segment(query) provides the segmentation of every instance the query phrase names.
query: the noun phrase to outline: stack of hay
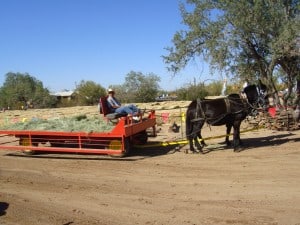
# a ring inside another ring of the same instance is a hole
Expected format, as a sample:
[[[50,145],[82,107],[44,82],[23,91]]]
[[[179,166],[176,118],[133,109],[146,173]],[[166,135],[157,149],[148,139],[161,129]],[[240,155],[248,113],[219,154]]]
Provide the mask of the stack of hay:
[[[113,128],[112,124],[108,123],[98,116],[90,117],[89,118],[85,115],[77,115],[79,116],[69,117],[58,118],[42,119],[34,118],[30,120],[26,120],[24,121],[11,124],[4,124],[0,129],[5,130],[31,130],[52,131],[63,131],[70,132],[74,131],[81,132],[105,132],[109,131]]]

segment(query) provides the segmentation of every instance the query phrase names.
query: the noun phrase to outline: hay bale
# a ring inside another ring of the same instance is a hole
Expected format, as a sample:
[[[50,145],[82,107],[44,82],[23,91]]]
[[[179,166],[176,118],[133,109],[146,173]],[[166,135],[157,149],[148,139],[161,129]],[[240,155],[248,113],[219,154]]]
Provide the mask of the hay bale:
[[[49,119],[45,119],[33,118],[29,120],[20,121],[15,123],[6,124],[0,127],[0,129],[5,130],[30,130],[51,131],[63,131],[70,132],[74,131],[85,132],[105,132],[110,131],[113,127],[113,125],[106,122],[100,117],[88,117],[85,115],[78,115],[71,117],[54,117]]]

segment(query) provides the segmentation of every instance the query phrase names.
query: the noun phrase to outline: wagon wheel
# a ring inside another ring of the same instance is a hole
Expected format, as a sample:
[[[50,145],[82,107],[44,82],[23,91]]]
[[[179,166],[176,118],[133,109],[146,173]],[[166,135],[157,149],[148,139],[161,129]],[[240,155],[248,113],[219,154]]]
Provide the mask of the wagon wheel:
[[[124,139],[124,151],[120,154],[111,154],[110,156],[112,157],[119,158],[127,156],[129,154],[131,146],[130,140],[128,137]],[[112,149],[118,150],[122,148],[122,144],[121,140],[111,140],[109,144],[109,148]]]
[[[50,141],[50,146],[53,147],[62,147],[62,144],[61,143],[51,142]]]
[[[19,144],[19,145],[24,146],[30,146],[30,141],[29,137],[20,137]],[[35,151],[34,150],[26,149],[21,151],[23,152],[22,153],[26,155],[31,155],[35,154]],[[38,143],[32,143],[33,146],[38,146]]]
[[[136,134],[132,137],[132,140],[133,144],[139,145],[143,145],[147,143],[148,139],[148,135],[145,129],[144,131],[142,131]]]

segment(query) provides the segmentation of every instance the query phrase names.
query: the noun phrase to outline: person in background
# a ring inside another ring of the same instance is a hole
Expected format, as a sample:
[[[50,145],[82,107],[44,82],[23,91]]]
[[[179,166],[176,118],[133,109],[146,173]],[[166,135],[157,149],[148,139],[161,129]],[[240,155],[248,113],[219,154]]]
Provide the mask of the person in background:
[[[134,117],[141,115],[140,109],[138,109],[135,105],[131,104],[122,106],[120,102],[115,96],[115,91],[112,89],[108,89],[108,99],[107,97],[108,106],[111,112],[114,113],[126,114],[130,115]],[[135,117],[134,119],[136,119]]]
[[[226,77],[223,81],[223,84],[221,94],[223,96],[225,96],[225,92],[227,87],[227,80]]]
[[[243,89],[244,89],[249,85],[249,81],[250,80],[246,79],[243,85]]]
[[[284,99],[288,92],[288,88],[285,89],[280,91],[279,90],[278,94],[280,106],[286,109],[287,105],[286,107]]]
[[[296,82],[296,88],[295,86],[296,91],[295,89],[296,94],[294,102],[293,101],[294,108],[296,108],[300,109],[300,74]]]
[[[244,89],[249,85],[249,81],[247,78],[243,84],[242,89],[240,93],[241,93],[242,98],[246,99],[247,97],[247,96],[244,91]]]

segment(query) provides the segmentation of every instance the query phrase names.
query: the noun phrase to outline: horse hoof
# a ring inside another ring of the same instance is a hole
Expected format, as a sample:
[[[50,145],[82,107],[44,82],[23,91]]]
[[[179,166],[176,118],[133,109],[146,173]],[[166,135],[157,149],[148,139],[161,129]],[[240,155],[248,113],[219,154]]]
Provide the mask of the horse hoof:
[[[202,148],[198,148],[196,151],[196,153],[199,153],[204,154]]]
[[[235,153],[238,153],[242,151],[242,148],[240,147],[236,148],[234,150]]]

